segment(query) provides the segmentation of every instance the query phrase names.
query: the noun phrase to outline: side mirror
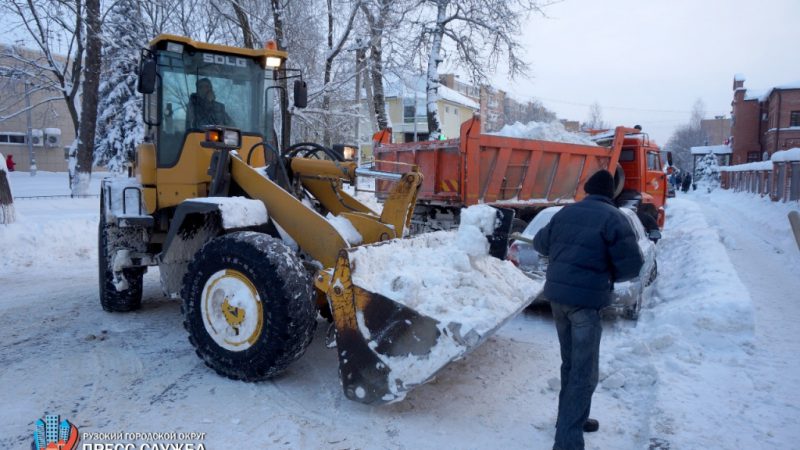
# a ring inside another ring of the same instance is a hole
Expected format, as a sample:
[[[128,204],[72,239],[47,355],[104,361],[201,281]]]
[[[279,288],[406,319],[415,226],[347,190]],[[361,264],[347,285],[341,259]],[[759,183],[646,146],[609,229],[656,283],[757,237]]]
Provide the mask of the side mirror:
[[[301,80],[296,80],[293,85],[294,103],[295,108],[305,108],[307,105],[307,86],[305,82]]]
[[[669,166],[673,166],[673,162],[672,153],[670,150],[668,153],[667,151],[667,161],[669,165]]]
[[[151,94],[155,91],[157,70],[156,72],[156,60],[152,58],[143,58],[140,62],[138,83],[137,86],[137,92],[144,94]]]
[[[653,229],[648,232],[648,238],[654,242],[656,242],[662,238],[662,234],[661,233],[658,229]]]

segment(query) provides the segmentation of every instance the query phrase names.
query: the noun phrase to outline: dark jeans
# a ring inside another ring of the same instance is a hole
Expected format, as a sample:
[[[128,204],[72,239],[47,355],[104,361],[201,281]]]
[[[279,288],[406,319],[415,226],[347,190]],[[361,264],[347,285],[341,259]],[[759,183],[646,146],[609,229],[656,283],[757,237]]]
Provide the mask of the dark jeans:
[[[589,417],[592,396],[598,382],[599,360],[599,349],[602,328],[599,311],[595,309],[572,306],[551,302],[552,311],[559,339],[562,360],[561,371],[561,383],[554,449],[565,450],[584,449],[583,424]]]

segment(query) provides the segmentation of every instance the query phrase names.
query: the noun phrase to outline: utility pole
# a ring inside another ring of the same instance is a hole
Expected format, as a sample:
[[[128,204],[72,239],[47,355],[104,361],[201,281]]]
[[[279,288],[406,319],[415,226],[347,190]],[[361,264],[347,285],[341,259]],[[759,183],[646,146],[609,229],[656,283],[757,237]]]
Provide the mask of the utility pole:
[[[30,176],[35,176],[37,172],[36,160],[32,142],[32,122],[31,113],[30,90],[30,83],[25,81],[25,97],[26,101],[27,131],[26,139],[29,153],[30,169],[29,167]]]

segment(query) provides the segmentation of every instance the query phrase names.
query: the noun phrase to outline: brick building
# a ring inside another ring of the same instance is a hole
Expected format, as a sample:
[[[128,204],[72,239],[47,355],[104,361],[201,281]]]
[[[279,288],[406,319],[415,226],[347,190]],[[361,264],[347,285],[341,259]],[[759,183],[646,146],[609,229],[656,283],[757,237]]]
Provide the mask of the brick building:
[[[463,95],[476,102],[480,105],[481,122],[482,132],[492,132],[500,130],[506,123],[507,96],[506,92],[488,85],[477,86],[461,82],[455,74],[441,74],[439,83]]]
[[[733,87],[731,143],[732,151],[732,164],[738,164],[766,160],[775,152],[800,146],[800,82],[791,83],[773,87],[765,91],[753,91],[744,87],[745,77],[739,74],[734,77]]]
[[[45,90],[28,84],[28,99],[26,99],[26,66],[16,58],[9,56],[9,52],[15,51],[27,59],[36,59],[40,55],[36,52],[24,49],[13,49],[0,45],[0,153],[13,156],[17,170],[26,171],[30,170],[30,155],[32,150],[38,170],[51,171],[67,171],[67,165],[65,148],[75,139],[75,132],[66,103],[59,92],[52,90]],[[30,117],[31,133],[28,137],[28,117],[25,112],[27,100],[32,105]],[[58,57],[61,63],[65,62],[62,57]],[[30,138],[31,147],[27,146]]]
[[[722,145],[727,144],[729,141],[731,133],[731,119],[723,116],[717,116],[713,119],[703,119],[701,122],[701,127],[707,138],[705,145],[709,146]]]

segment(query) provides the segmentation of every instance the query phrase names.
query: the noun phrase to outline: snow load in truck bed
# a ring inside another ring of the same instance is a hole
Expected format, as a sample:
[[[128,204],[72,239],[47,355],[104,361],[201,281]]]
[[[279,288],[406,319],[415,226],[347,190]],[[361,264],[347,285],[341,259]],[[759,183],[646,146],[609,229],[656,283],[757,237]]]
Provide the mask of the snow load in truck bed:
[[[525,124],[517,122],[512,125],[506,125],[498,131],[486,134],[518,138],[578,144],[593,146],[597,146],[597,144],[587,136],[578,133],[568,132],[561,123],[556,121],[552,122],[537,122],[533,121]]]

